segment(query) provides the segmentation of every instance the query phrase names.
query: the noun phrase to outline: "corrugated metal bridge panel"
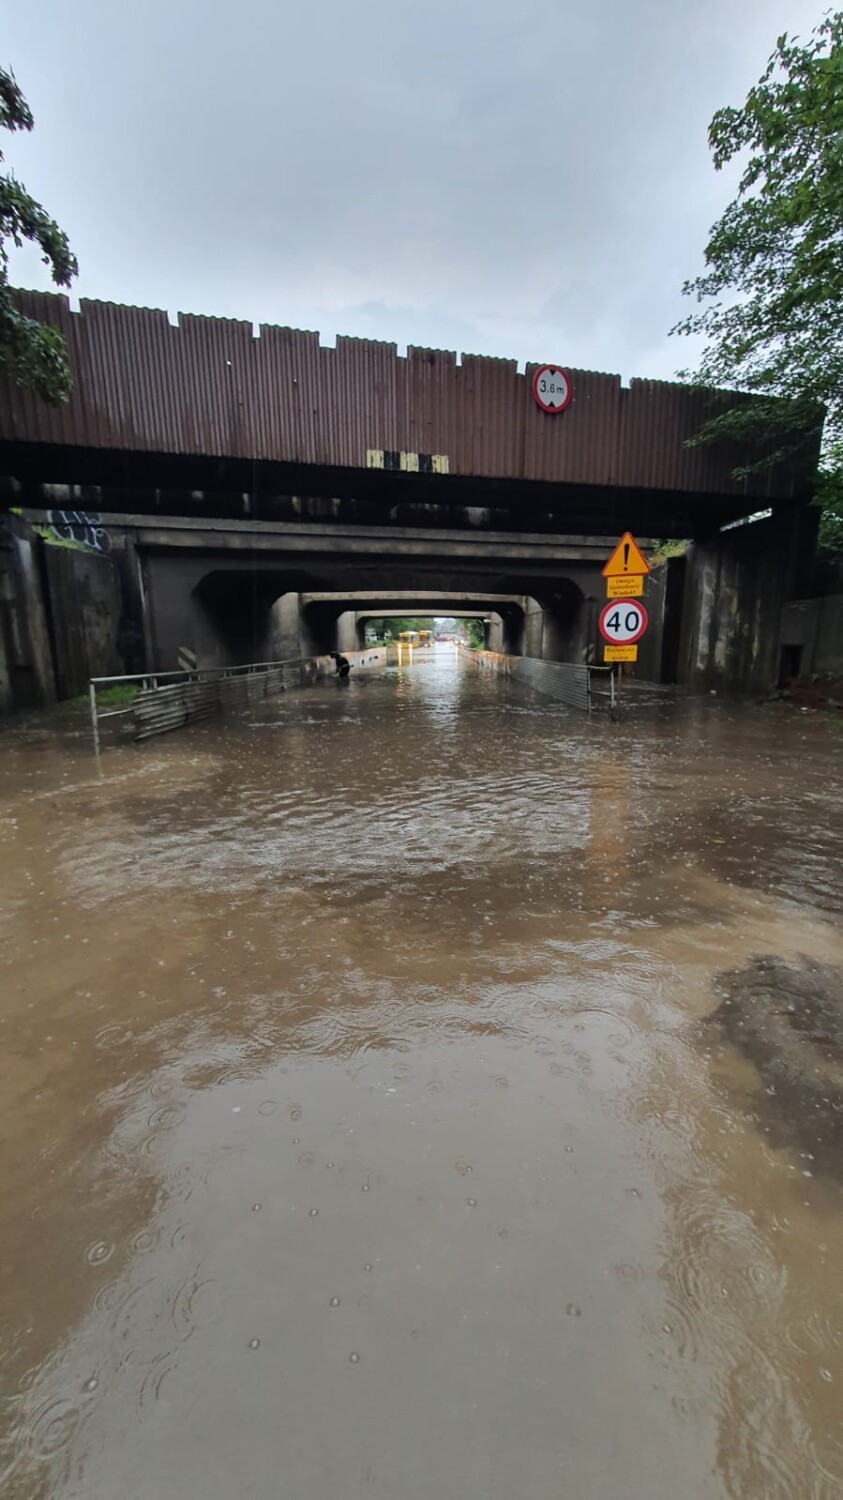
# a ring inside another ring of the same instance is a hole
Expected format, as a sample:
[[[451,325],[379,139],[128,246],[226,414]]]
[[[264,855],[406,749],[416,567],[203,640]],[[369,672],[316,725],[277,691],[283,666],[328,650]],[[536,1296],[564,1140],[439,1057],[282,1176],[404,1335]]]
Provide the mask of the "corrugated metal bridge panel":
[[[0,438],[169,454],[221,456],[363,469],[370,450],[446,456],[451,475],[634,487],[787,498],[798,492],[794,473],[782,471],[738,482],[730,474],[748,455],[737,449],[687,448],[686,441],[699,428],[707,397],[679,386],[640,379],[624,390],[617,376],[573,370],[574,400],[565,415],[547,417],[534,403],[530,388],[534,365],[520,376],[513,361],[467,356],[458,364],[453,352],[413,348],[402,358],[392,344],[340,337],[335,348],[321,347],[317,333],[263,326],[257,339],[247,322],[181,315],[176,328],[163,312],[83,300],[79,314],[71,313],[65,296],[28,292],[16,294],[23,312],[58,326],[66,336],[76,386],[67,406],[52,409],[5,378],[0,379]]]

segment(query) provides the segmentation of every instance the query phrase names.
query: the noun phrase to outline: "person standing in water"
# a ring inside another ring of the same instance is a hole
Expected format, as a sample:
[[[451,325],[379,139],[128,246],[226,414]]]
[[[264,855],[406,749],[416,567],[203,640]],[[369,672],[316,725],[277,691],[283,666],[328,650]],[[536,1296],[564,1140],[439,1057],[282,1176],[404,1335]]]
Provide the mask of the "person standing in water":
[[[337,652],[332,652],[328,654],[335,661],[337,674],[340,678],[344,679],[348,677],[351,669],[351,664],[345,656]]]

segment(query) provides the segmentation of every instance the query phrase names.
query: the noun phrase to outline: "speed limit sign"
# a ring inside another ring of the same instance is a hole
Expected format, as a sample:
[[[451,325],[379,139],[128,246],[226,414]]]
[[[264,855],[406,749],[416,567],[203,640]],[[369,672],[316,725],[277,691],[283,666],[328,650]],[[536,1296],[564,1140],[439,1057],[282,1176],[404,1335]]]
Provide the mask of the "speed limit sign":
[[[609,601],[602,609],[599,618],[599,629],[603,639],[613,645],[632,645],[639,641],[646,631],[648,624],[648,615],[642,604],[636,600],[621,599]]]

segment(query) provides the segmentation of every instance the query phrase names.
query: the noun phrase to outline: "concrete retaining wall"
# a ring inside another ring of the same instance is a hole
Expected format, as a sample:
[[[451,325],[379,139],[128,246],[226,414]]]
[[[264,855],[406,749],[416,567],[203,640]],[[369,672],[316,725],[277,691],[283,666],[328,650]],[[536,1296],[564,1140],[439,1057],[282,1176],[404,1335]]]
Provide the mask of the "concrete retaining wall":
[[[118,675],[127,670],[116,640],[122,612],[120,580],[112,558],[93,551],[89,552],[44,544],[42,554],[52,638],[57,695],[60,700],[84,694],[91,677]]]
[[[624,674],[641,681],[656,682],[663,680],[663,661],[665,622],[665,589],[668,572],[668,564],[663,562],[654,567],[644,583],[644,592],[641,601],[647,611],[648,628],[639,645],[637,662],[624,667]],[[597,649],[596,662],[603,663],[603,642],[600,638]]]
[[[790,512],[719,534],[709,543],[692,545],[686,556],[687,567],[677,679],[695,689],[714,689],[729,692],[767,691],[777,680],[781,618],[788,589],[793,586],[794,567],[801,548],[799,529],[805,513]]]
[[[55,683],[50,642],[39,563],[41,540],[26,523],[10,516],[5,518],[0,529],[0,714],[47,704],[55,701]]]
[[[796,653],[789,659],[793,670],[788,669],[787,675],[843,675],[843,595],[831,595],[810,599],[792,601],[786,604],[783,615],[780,645]]]
[[[513,656],[491,650],[476,650],[459,644],[458,650],[463,659],[483,670],[492,670],[507,676],[511,674],[512,664],[518,659]]]
[[[83,693],[91,676],[118,674],[127,671],[126,660],[119,642],[123,616],[121,581],[113,558],[93,550],[51,545],[21,517],[5,517],[0,532],[0,713],[42,706]]]

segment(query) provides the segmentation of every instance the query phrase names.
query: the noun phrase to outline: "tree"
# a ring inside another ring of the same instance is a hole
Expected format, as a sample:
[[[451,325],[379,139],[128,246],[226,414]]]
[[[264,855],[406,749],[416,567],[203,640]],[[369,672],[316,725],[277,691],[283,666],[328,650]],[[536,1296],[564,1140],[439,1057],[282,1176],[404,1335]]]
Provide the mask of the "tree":
[[[482,649],[485,643],[485,635],[484,624],[482,620],[471,618],[466,618],[461,621],[466,642],[471,648]]]
[[[26,191],[11,173],[0,173],[0,364],[17,384],[32,389],[53,405],[68,399],[72,384],[63,338],[59,330],[26,316],[19,311],[8,281],[9,245],[22,246],[26,240],[37,245],[56,285],[67,287],[78,273],[78,266],[65,235],[42,207]],[[31,131],[34,123],[31,111],[13,75],[0,68],[0,127],[12,132],[20,130]],[[0,164],[5,159],[0,151]]]
[[[703,274],[685,284],[683,292],[697,301],[699,307],[671,331],[681,334],[703,334],[708,344],[692,378],[703,387],[734,387],[756,398],[716,412],[705,424],[697,440],[705,442],[728,436],[760,444],[765,456],[750,466],[753,471],[805,452],[826,412],[818,501],[824,505],[826,533],[843,528],[843,164],[843,11],[829,14],[805,42],[781,35],[762,75],[741,108],[725,107],[715,114],[708,132],[716,170],[740,157],[743,163],[737,194],[709,234]]]

